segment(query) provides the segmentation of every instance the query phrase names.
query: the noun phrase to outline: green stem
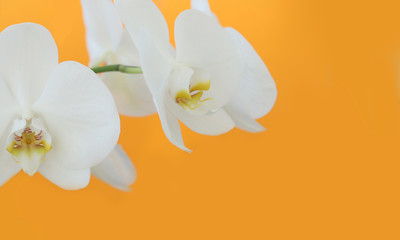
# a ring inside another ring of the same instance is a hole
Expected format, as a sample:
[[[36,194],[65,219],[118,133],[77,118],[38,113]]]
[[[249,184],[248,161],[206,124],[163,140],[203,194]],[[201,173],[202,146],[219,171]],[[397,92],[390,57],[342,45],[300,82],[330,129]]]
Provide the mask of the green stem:
[[[134,74],[142,74],[142,68],[140,67],[134,66],[130,66],[118,64],[114,65],[110,65],[95,67],[91,68],[95,73],[99,73],[116,71],[125,73]]]

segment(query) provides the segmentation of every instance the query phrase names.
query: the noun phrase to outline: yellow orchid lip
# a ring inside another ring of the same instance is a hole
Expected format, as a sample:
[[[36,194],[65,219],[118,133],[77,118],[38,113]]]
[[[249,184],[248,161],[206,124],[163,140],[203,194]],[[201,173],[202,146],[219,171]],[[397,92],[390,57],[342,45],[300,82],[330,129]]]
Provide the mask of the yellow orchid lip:
[[[7,151],[11,153],[14,156],[18,158],[20,154],[24,153],[28,156],[30,156],[34,153],[36,153],[45,154],[51,150],[52,146],[45,141],[46,140],[42,139],[43,136],[42,131],[41,131],[37,134],[30,129],[31,128],[25,128],[23,132],[21,133],[21,137],[14,133],[14,141],[7,147]],[[44,160],[44,156],[43,157],[42,161]],[[18,162],[17,159],[16,162]]]
[[[52,149],[52,145],[46,140],[45,134],[42,130],[38,130],[37,134],[31,127],[31,120],[27,120],[25,128],[21,131],[14,132],[8,145],[6,149],[12,156],[15,162],[21,165],[25,172],[32,176],[37,170],[40,164],[45,158],[46,153]]]
[[[204,91],[206,91],[210,89],[210,80],[207,81],[201,82],[200,82],[195,85],[190,87],[189,91],[185,90],[180,90],[175,96],[175,100],[179,105],[185,109],[195,110],[196,109],[202,105],[207,101],[212,101],[212,98],[200,99],[203,95]]]

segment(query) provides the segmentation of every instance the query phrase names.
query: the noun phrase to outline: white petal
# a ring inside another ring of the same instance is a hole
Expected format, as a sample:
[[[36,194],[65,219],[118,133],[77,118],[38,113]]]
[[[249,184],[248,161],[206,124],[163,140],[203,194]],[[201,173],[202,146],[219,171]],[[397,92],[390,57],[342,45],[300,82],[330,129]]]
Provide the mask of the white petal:
[[[153,40],[153,39],[147,29],[142,29],[139,40],[137,45],[140,56],[144,76],[146,82],[153,97],[161,91],[161,87],[165,84],[172,70],[172,58],[165,58],[163,54],[159,50]]]
[[[17,118],[20,117],[20,113],[21,109],[19,105],[17,103],[15,99],[11,94],[11,92],[7,85],[7,84],[2,77],[1,72],[0,73],[0,136],[7,136],[12,126],[12,122]],[[5,147],[0,145],[0,148],[4,148],[5,150]]]
[[[21,166],[15,162],[12,158],[10,153],[5,150],[5,148],[1,148],[0,151],[0,159],[1,157],[0,164],[0,186],[1,186],[14,176],[21,170]],[[2,146],[5,146],[5,141],[6,143],[5,137],[1,139]]]
[[[145,78],[153,97],[159,116],[165,134],[171,143],[185,151],[190,152],[190,150],[184,145],[178,119],[166,108],[165,99],[168,93],[168,79],[172,69],[172,65],[167,59],[163,57],[154,44],[152,39],[147,31],[143,29],[140,34],[140,39],[138,46]]]
[[[139,34],[142,28],[146,28],[154,41],[159,50],[166,56],[170,55],[169,35],[168,28],[167,24],[162,14],[155,4],[150,0],[116,0],[115,3],[122,20],[136,45],[139,40]]]
[[[115,72],[110,73],[103,73],[101,77],[113,95],[119,111],[122,114],[129,116],[144,116],[152,114],[156,112],[152,97],[142,74],[127,74]],[[121,41],[119,43],[115,52],[115,59],[112,63],[110,60],[109,64],[123,64],[133,66],[140,66],[140,59],[138,51],[133,42],[128,32],[124,29],[122,33]]]
[[[211,11],[208,0],[191,0],[191,9],[194,9],[202,12],[206,14],[211,17],[211,19],[218,23],[219,23],[219,21],[216,15]]]
[[[232,129],[235,125],[227,113],[222,109],[220,109],[216,112],[203,115],[196,115],[192,114],[174,102],[170,96],[165,97],[164,101],[167,105],[169,110],[184,124],[192,130],[198,133],[208,135],[219,135],[227,132]]]
[[[209,0],[191,0],[191,8],[194,9],[201,11],[206,14],[210,16],[212,16],[212,11],[211,13],[210,7],[208,1]]]
[[[136,169],[130,160],[128,156],[118,144],[108,157],[99,164],[95,166],[91,169],[93,175],[112,186],[121,190],[126,191],[130,190],[129,186],[133,184],[137,177]]]
[[[166,136],[170,142],[179,148],[185,151],[190,152],[191,152],[191,150],[187,148],[184,144],[180,127],[179,122],[177,118],[167,107],[165,101],[165,97],[160,97],[162,98],[156,98],[155,101],[162,127]]]
[[[238,32],[231,28],[225,28],[227,32],[229,32],[231,36],[235,41],[237,48],[240,49],[245,66],[245,73],[238,92],[234,98],[232,104],[244,105],[246,107],[239,107],[248,115],[253,119],[257,119],[265,115],[272,109],[277,97],[277,91],[275,83],[265,64],[248,41]]]
[[[140,66],[140,59],[138,51],[132,39],[126,29],[123,29],[120,42],[119,43],[115,51],[115,53],[118,62],[114,62],[114,64],[123,64],[133,66]]]
[[[191,8],[202,12],[206,14],[212,18],[214,20],[219,23],[218,19],[215,14],[211,11],[208,0],[191,0]]]
[[[131,116],[144,116],[152,114],[156,112],[156,109],[151,95],[146,84],[143,74],[127,74],[114,72],[112,73],[104,73],[100,76],[109,89],[113,95],[118,109],[118,112],[124,115]]]
[[[211,83],[210,89],[207,93],[213,98],[217,108],[221,107],[228,103],[236,92],[239,86],[243,70],[242,62],[240,58],[240,54],[231,38],[220,25],[204,14],[195,10],[186,10],[177,17],[175,24],[175,37],[177,52],[177,61],[195,67],[200,67],[207,68],[209,72]]]
[[[59,165],[57,161],[44,161],[40,166],[38,171],[46,178],[58,186],[64,189],[69,190],[75,190],[83,188],[87,186],[90,180],[90,168],[79,170],[75,170],[67,169],[63,166]]]
[[[1,132],[0,143],[0,187],[21,170],[21,166],[14,161],[11,154],[6,150],[7,142],[7,137],[8,135],[5,131]],[[1,128],[7,128],[5,127],[11,128],[11,124],[6,124],[4,125],[0,125]]]
[[[249,115],[248,116],[247,111],[245,106],[246,105],[239,102],[238,102],[236,98],[235,101],[231,103],[224,107],[226,111],[232,119],[237,127],[244,130],[251,132],[260,132],[265,130],[265,128],[256,121]]]
[[[11,94],[9,89],[5,82],[1,77],[0,79],[0,186],[2,185],[17,173],[20,171],[21,167],[12,159],[12,155],[6,150],[7,146],[7,139],[9,131],[12,127],[12,123],[15,118],[17,118],[17,113],[19,108]]]
[[[9,27],[0,33],[0,71],[4,79],[7,83],[12,94],[21,106],[26,107],[30,107],[40,95],[52,71],[58,63],[58,52],[56,44],[49,31],[40,25],[31,23],[24,23],[15,25]]]
[[[41,97],[33,107],[36,115],[43,119],[52,137],[53,147],[51,151],[47,154],[43,164],[49,161],[53,162],[57,162],[57,166],[61,166],[70,169],[82,169],[89,168],[97,164],[107,156],[114,147],[118,139],[120,129],[119,118],[112,96],[106,87],[94,72],[88,68],[76,62],[63,62],[57,66],[49,79]]]
[[[214,113],[207,115],[195,115],[187,114],[183,109],[179,111],[175,111],[178,115],[179,120],[188,127],[194,131],[201,134],[210,135],[219,135],[227,132],[231,130],[235,125],[231,118],[225,111],[226,110],[221,109]]]
[[[111,0],[81,0],[81,2],[86,30],[86,41],[90,59],[90,66],[96,65],[102,61],[107,52],[114,51],[116,48],[120,40],[122,31],[122,24],[115,7]]]
[[[181,67],[176,68],[178,69],[174,69],[170,75],[168,82],[168,90],[171,95],[171,99],[175,99],[177,95],[180,91],[185,91],[189,95],[191,78],[194,72],[192,69],[185,66]]]

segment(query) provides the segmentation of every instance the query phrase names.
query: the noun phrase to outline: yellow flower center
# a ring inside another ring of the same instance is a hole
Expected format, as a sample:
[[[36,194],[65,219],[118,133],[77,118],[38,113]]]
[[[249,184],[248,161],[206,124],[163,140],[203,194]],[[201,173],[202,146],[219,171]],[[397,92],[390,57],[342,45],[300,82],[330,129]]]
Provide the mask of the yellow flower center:
[[[14,123],[16,127],[9,137],[8,136],[7,150],[12,156],[12,157],[17,163],[21,165],[22,169],[27,173],[32,176],[38,169],[40,164],[45,158],[46,153],[52,149],[51,141],[51,137],[44,128],[32,125],[32,119],[27,120],[15,120]],[[25,127],[23,127],[18,130],[19,127],[18,124],[25,124]],[[35,123],[36,124],[41,123],[37,119]]]
[[[175,95],[175,99],[178,104],[185,109],[195,110],[196,109],[202,105],[207,101],[212,101],[212,98],[201,99],[202,95],[203,97],[203,92],[209,90],[210,88],[210,81],[205,81],[207,82],[201,82],[191,87],[190,87],[189,91],[185,90],[181,90]]]
[[[44,160],[45,154],[51,150],[52,146],[46,142],[43,138],[42,131],[37,134],[30,129],[32,128],[26,127],[20,136],[14,133],[14,141],[7,147],[7,151],[11,153],[14,157],[19,158],[21,154],[25,154],[29,157],[35,154],[43,155],[42,161]],[[17,163],[20,161],[14,158]]]

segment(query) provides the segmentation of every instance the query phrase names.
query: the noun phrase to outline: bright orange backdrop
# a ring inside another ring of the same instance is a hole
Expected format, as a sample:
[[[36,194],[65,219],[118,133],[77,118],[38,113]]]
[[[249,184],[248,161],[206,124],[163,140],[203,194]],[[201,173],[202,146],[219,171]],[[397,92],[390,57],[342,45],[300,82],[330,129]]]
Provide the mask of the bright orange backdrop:
[[[399,106],[400,1],[248,0],[244,1],[210,0],[211,6],[223,25],[235,27],[250,41],[268,66],[277,84],[278,99],[273,111],[259,121],[269,130],[258,134],[247,133],[236,129],[227,134],[216,137],[202,136],[184,128],[185,143],[195,152],[188,154],[179,150],[167,141],[156,115],[143,118],[122,117],[121,143],[137,167],[138,179],[130,193],[120,192],[93,178],[88,188],[78,191],[64,191],[37,174],[33,177],[20,173],[0,189],[0,239],[248,239],[400,239],[399,217],[400,123]],[[78,0],[0,0],[0,29],[16,23],[29,21],[41,24],[50,30],[58,43],[61,61],[74,60],[86,64],[88,60],[85,46],[80,4]],[[189,7],[189,0],[156,0],[157,4],[165,15],[171,30],[175,18],[181,11]]]

